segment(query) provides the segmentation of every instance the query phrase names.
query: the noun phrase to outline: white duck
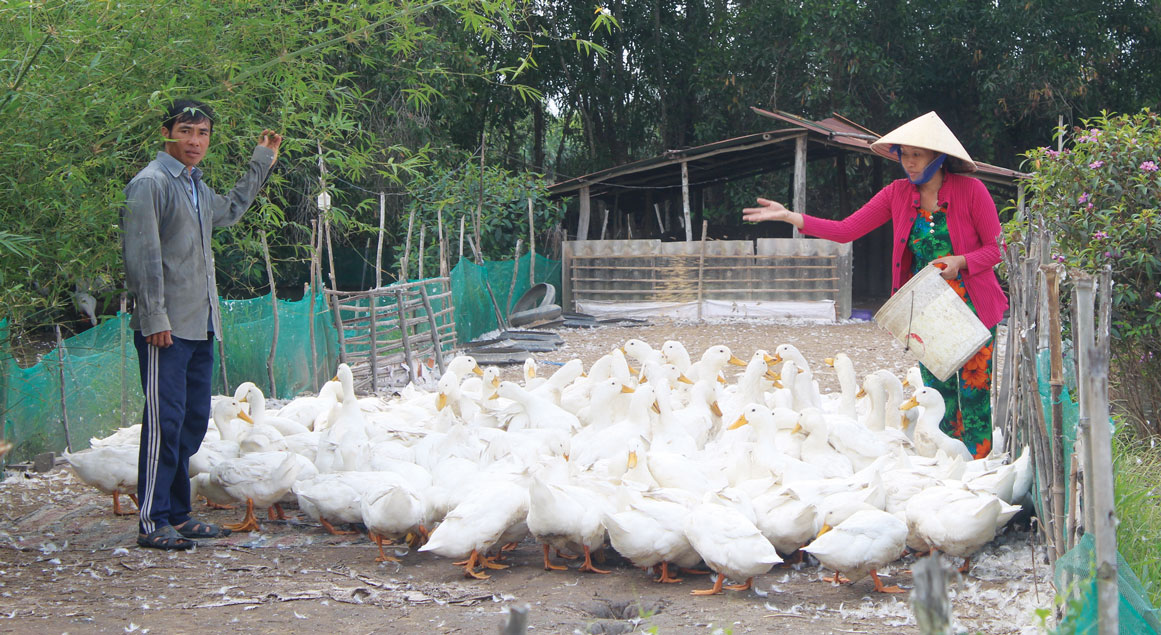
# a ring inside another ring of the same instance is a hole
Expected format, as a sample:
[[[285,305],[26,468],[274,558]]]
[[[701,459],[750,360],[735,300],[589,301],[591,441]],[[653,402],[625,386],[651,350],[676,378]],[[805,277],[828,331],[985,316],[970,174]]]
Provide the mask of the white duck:
[[[575,553],[583,552],[584,561],[579,570],[607,575],[610,571],[598,569],[592,564],[591,553],[604,545],[606,533],[602,520],[605,515],[613,511],[611,505],[593,489],[568,480],[566,463],[562,460],[542,466],[532,478],[528,491],[529,497],[527,521],[528,530],[536,540],[542,544],[545,570],[566,570],[568,567],[553,565],[549,559],[549,548],[553,546],[558,552],[566,550]]]
[[[379,554],[375,561],[398,561],[393,557],[385,554],[382,547],[385,540],[405,538],[415,547],[428,537],[429,509],[419,489],[415,488],[393,474],[383,474],[379,479],[363,489],[358,505],[362,521],[367,528],[369,537],[378,544]]]
[[[962,487],[936,486],[925,490],[911,499],[906,506],[906,516],[908,527],[915,537],[932,548],[965,559],[959,571],[968,572],[972,555],[993,539],[996,533],[1020,508],[1008,505],[993,495],[972,492]]]
[[[869,574],[873,578],[875,591],[889,593],[903,593],[897,586],[885,587],[877,575],[877,570],[900,558],[905,551],[908,528],[906,523],[894,515],[877,509],[864,509],[855,513],[833,527],[824,518],[824,524],[817,538],[802,549],[818,558],[822,565],[835,571],[834,584],[841,583],[840,573],[845,575],[849,581],[857,581]]]
[[[310,463],[304,458],[290,452],[257,452],[224,461],[215,466],[210,474],[213,483],[224,490],[236,501],[247,501],[247,511],[242,521],[226,527],[234,531],[257,531],[261,529],[254,512],[255,505],[262,507],[276,506],[280,499],[289,493],[299,474]]]
[[[685,522],[684,529],[687,538],[694,549],[717,575],[713,589],[692,591],[692,595],[708,595],[721,593],[723,588],[742,590],[751,589],[753,577],[768,572],[774,565],[783,562],[776,550],[747,516],[733,506],[725,504],[713,494],[707,494],[702,503],[692,508]],[[722,586],[726,577],[736,580],[746,580],[742,585]]]
[[[502,569],[508,566],[495,563],[486,556],[487,551],[498,543],[510,529],[517,525],[523,525],[528,513],[528,488],[507,478],[485,478],[477,481],[477,485],[465,499],[448,513],[441,524],[432,532],[427,542],[419,550],[432,552],[443,557],[468,558],[463,563],[465,576],[480,579],[488,579],[487,573],[474,571],[477,564],[487,568]]]
[[[676,583],[683,579],[671,576],[669,565],[674,564],[680,567],[691,567],[697,564],[701,559],[684,534],[684,521],[689,512],[689,502],[683,493],[675,490],[653,489],[642,493],[631,493],[629,502],[623,511],[605,515],[604,522],[611,546],[621,555],[637,566],[645,568],[654,567],[661,575],[654,581],[660,583]]]
[[[936,388],[924,387],[916,390],[914,396],[900,407],[903,411],[919,406],[923,408],[918,419],[914,436],[915,449],[920,456],[933,457],[940,451],[952,457],[959,457],[965,461],[972,461],[974,457],[963,442],[944,433],[939,427],[945,413],[945,400]]]
[[[63,452],[64,457],[80,480],[104,493],[113,495],[113,510],[115,515],[131,515],[135,512],[123,511],[119,499],[121,493],[127,494],[137,505],[138,461],[140,450],[139,445],[121,444],[112,444],[86,449],[75,453]]]

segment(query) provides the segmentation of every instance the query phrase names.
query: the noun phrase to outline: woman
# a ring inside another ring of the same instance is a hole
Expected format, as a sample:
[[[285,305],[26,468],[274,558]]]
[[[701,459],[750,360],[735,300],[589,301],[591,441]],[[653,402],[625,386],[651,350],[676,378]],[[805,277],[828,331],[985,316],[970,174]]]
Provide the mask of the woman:
[[[941,275],[959,293],[993,335],[980,350],[956,375],[942,383],[920,365],[925,383],[938,389],[948,405],[940,429],[962,440],[978,458],[990,452],[992,430],[990,397],[992,354],[996,326],[1009,304],[992,268],[999,263],[1001,227],[994,201],[981,181],[962,175],[976,170],[976,166],[958,140],[933,111],[896,129],[871,145],[872,151],[901,163],[907,178],[891,182],[855,213],[840,221],[822,219],[790,211],[778,202],[759,198],[757,207],[743,209],[743,219],[749,221],[776,220],[791,223],[805,234],[840,242],[851,242],[889,221],[893,223],[892,258],[892,294],[929,262],[942,269]]]

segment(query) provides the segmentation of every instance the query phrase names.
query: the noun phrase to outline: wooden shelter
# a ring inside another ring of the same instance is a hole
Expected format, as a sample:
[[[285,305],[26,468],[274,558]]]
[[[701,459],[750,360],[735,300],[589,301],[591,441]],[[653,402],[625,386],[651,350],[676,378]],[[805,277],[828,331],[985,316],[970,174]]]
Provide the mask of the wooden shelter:
[[[794,247],[789,244],[763,251],[751,240],[751,247],[686,247],[681,264],[671,260],[675,247],[660,247],[674,241],[693,242],[703,224],[699,202],[701,193],[724,183],[778,170],[793,169],[792,190],[784,199],[794,211],[812,213],[807,186],[808,165],[823,162],[835,165],[840,214],[820,213],[825,217],[841,217],[852,211],[846,178],[847,157],[862,155],[873,157],[877,186],[882,184],[880,165],[887,161],[871,151],[870,145],[879,135],[838,115],[815,122],[782,112],[752,109],[757,113],[792,126],[679,150],[557,182],[548,189],[556,197],[577,196],[578,206],[565,222],[578,243],[565,246],[566,265],[563,298],[565,308],[575,308],[576,293],[592,290],[595,276],[606,280],[597,286],[607,300],[618,294],[625,300],[652,301],[672,290],[674,271],[697,271],[688,259],[717,258],[710,268],[770,267],[753,277],[744,290],[748,296],[785,301],[827,299],[834,302],[838,318],[849,316],[853,288],[870,297],[886,298],[889,289],[889,228],[882,228],[851,245]],[[978,162],[979,170],[972,175],[989,184],[1013,190],[1023,200],[1022,172]],[[587,244],[608,237],[656,243],[636,246],[637,272],[627,281],[612,272],[628,266],[626,246],[605,248]],[[705,261],[697,279],[689,284],[702,290],[698,302],[709,292],[734,298],[742,289],[736,284],[720,285],[705,278]],[[809,269],[792,266],[790,260],[805,253],[831,259],[797,263]],[[818,291],[830,288],[829,294],[804,292],[789,281],[809,279],[805,287]],[[665,279],[646,288],[640,278]],[[778,277],[784,284],[772,286],[759,281]],[[787,237],[803,240],[795,229]],[[763,231],[784,231],[764,226]]]

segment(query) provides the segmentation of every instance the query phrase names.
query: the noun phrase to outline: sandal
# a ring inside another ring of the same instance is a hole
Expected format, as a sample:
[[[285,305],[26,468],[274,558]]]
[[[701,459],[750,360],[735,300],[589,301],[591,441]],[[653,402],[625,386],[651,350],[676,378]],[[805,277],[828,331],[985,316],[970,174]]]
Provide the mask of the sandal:
[[[193,519],[190,519],[178,526],[174,527],[178,533],[187,538],[195,539],[198,538],[215,538],[228,536],[233,532],[229,529]]]
[[[152,548],[166,550],[187,550],[195,546],[196,542],[186,538],[179,534],[170,524],[157,529],[149,534],[139,534],[137,541],[138,545],[145,548]]]

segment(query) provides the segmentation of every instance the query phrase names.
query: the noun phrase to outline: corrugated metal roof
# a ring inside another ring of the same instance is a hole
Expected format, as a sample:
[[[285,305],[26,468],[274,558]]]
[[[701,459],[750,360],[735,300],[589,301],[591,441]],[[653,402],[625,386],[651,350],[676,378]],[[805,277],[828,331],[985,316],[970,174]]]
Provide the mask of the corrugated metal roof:
[[[578,191],[587,184],[592,197],[635,189],[667,189],[681,186],[681,163],[687,162],[691,183],[701,185],[708,183],[729,181],[792,166],[794,161],[794,140],[801,136],[807,136],[809,161],[822,160],[847,152],[857,152],[881,158],[870,150],[870,143],[879,137],[872,132],[838,115],[818,121],[809,121],[788,113],[751,108],[758,114],[791,124],[793,128],[769,131],[728,139],[690,148],[667,151],[661,155],[613,167],[554,183],[549,189],[551,196],[562,196]],[[978,170],[973,176],[992,183],[1014,187],[1016,179],[1027,177],[1024,173],[977,161]]]

